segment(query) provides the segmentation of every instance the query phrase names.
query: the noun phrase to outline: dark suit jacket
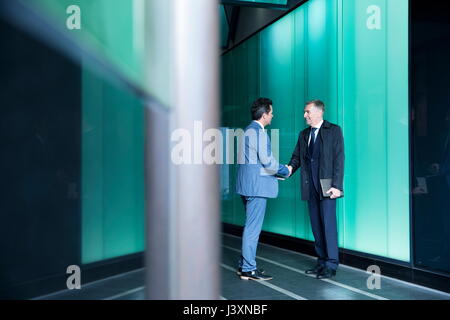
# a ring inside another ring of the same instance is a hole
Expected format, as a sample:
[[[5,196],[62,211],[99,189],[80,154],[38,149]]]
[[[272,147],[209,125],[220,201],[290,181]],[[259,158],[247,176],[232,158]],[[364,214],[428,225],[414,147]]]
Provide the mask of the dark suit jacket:
[[[343,191],[344,161],[345,157],[344,152],[344,144],[342,131],[339,126],[324,120],[318,134],[317,139],[321,139],[320,157],[319,166],[319,175],[320,179],[332,179],[332,187]],[[297,143],[289,163],[293,168],[292,175],[301,166],[301,186],[302,200],[310,200],[310,189],[309,185],[311,184],[309,171],[310,169],[310,163],[308,159],[308,140],[310,135],[311,127],[309,127],[300,132]],[[323,199],[322,194],[320,191],[320,198]]]

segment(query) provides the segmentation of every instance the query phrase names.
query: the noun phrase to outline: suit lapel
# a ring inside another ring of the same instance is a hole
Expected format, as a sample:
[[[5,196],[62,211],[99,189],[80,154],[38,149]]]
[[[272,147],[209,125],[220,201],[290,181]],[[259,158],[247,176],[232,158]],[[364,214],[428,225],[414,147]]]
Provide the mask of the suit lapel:
[[[310,135],[311,127],[309,127],[305,132],[303,138],[306,145],[307,148],[308,146],[308,139]]]

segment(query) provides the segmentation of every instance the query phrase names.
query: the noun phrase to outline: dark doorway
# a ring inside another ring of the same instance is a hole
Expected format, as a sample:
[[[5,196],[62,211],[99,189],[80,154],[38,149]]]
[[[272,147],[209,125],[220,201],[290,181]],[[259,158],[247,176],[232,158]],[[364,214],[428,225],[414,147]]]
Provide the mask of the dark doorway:
[[[411,0],[411,49],[411,136],[412,178],[411,182],[412,192],[413,224],[413,254],[415,267],[432,271],[450,274],[450,3],[446,1],[435,1],[431,3],[419,0]]]

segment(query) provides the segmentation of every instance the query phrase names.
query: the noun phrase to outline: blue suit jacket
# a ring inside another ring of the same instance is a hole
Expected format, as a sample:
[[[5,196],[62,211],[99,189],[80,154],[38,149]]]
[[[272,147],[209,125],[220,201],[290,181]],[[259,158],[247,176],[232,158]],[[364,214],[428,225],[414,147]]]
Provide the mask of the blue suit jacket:
[[[279,164],[277,160],[273,157],[271,150],[271,143],[267,134],[257,122],[253,121],[245,130],[245,134],[239,147],[238,168],[236,183],[236,192],[241,195],[251,197],[255,197],[276,198],[278,194],[278,181],[274,175],[288,176],[289,172],[286,166]]]

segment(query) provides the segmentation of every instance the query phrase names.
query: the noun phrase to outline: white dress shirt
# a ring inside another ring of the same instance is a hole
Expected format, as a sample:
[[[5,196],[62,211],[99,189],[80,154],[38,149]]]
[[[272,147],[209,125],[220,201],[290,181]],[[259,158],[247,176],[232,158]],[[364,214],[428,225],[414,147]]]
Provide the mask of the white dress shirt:
[[[319,129],[315,131],[315,135],[314,140],[314,142],[317,138],[318,133],[323,123],[323,119],[322,121],[317,124],[319,125],[313,126],[312,127],[312,128],[316,128]],[[311,134],[310,134],[308,142],[308,146],[309,146],[311,138]]]
[[[259,121],[255,120],[254,121],[260,125],[263,130],[264,130],[264,127]]]

